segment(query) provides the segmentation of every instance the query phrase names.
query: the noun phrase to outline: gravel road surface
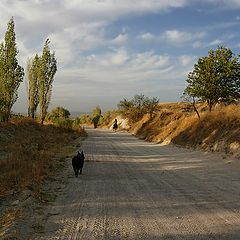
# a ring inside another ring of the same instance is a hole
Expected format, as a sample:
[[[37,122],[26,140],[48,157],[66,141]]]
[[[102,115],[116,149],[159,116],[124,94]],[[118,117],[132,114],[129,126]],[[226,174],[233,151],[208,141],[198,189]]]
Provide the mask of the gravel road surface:
[[[33,239],[79,239],[86,240],[90,239],[115,240],[129,239],[133,240],[150,239],[185,239],[198,240],[214,239],[218,240],[227,239],[240,239],[240,164],[236,161],[230,161],[215,154],[206,154],[170,146],[163,146],[139,140],[127,133],[121,132],[115,133],[107,130],[87,129],[88,136],[82,147],[86,156],[86,160],[82,175],[75,179],[70,160],[66,176],[69,180],[62,194],[58,197],[49,210],[49,216],[44,228],[44,232]]]

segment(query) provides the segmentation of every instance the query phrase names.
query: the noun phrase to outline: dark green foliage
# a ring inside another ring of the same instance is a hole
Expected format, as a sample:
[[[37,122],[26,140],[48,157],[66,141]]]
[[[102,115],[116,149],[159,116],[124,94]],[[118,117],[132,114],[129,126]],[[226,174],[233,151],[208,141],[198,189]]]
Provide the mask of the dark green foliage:
[[[50,119],[68,119],[71,114],[70,113],[68,110],[62,107],[58,107],[54,109],[53,109],[50,114]]]
[[[198,62],[194,65],[194,70],[188,74],[188,78],[187,80],[188,85],[184,92],[185,95],[196,98],[202,101],[206,101],[208,104],[210,112],[213,105],[218,102],[227,102],[231,101],[240,97],[240,69],[239,58],[234,55],[231,50],[223,47],[219,47],[216,51],[211,50],[208,52],[208,56],[199,58]]]
[[[52,119],[52,122],[55,126],[66,129],[72,129],[73,127],[73,121],[69,119],[59,118],[56,118]]]
[[[97,128],[101,115],[95,115],[97,116],[93,117],[92,121],[95,129],[96,128]]]
[[[29,61],[27,65],[28,85],[28,117],[32,117],[34,119],[37,107],[38,107],[39,101],[39,85],[38,87],[39,81],[39,76],[40,66],[41,60],[37,54],[36,54],[33,60],[29,60]]]
[[[28,69],[28,116],[35,117],[36,110],[39,104],[39,115],[41,123],[43,123],[46,117],[49,104],[51,99],[52,89],[52,85],[57,69],[57,63],[54,51],[52,54],[50,51],[50,46],[49,48],[50,41],[47,39],[45,42],[42,54],[41,56],[35,55],[34,59],[29,61],[27,71]]]
[[[10,117],[11,109],[13,105],[16,101],[18,97],[17,91],[21,82],[23,81],[24,74],[24,70],[18,63],[17,56],[18,52],[16,44],[15,26],[13,18],[11,18],[8,24],[7,30],[4,38],[4,42],[0,44],[0,115],[1,115],[0,119],[4,121],[8,121],[9,117]]]
[[[52,85],[57,69],[57,62],[55,56],[55,52],[51,53],[49,46],[50,42],[48,38],[45,42],[40,62],[39,77],[39,97],[40,117],[41,123],[43,123],[45,119],[47,112],[48,107],[51,99],[52,89]]]
[[[92,121],[94,125],[94,128],[98,128],[97,127],[99,123],[99,121],[101,117],[101,110],[99,106],[97,106],[94,110],[93,108],[92,115]]]
[[[54,124],[55,126],[64,128],[69,129],[73,128],[73,125],[74,121],[69,119],[70,113],[68,110],[62,107],[58,107],[54,109],[49,113],[47,114],[46,119]]]

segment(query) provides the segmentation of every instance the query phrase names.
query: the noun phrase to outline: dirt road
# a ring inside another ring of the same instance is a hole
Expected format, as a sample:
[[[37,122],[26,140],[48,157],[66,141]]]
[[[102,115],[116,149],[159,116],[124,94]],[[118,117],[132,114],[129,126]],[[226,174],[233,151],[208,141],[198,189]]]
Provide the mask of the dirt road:
[[[83,146],[87,161],[82,175],[75,178],[69,161],[68,177],[71,176],[63,194],[59,196],[49,211],[49,217],[44,229],[44,233],[33,239],[80,239],[84,240],[93,239],[113,240],[124,239],[138,240],[143,239],[189,239],[193,240],[204,239],[240,239],[240,170],[239,163],[235,162],[230,163],[216,155],[210,155],[169,146],[162,146],[141,141],[126,133],[115,133],[105,130],[98,130],[88,129],[89,136]]]

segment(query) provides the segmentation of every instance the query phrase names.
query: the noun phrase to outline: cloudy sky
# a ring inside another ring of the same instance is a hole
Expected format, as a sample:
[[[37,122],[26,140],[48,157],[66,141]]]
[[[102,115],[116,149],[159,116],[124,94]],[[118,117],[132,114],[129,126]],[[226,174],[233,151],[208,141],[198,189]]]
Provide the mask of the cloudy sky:
[[[156,96],[162,101],[179,101],[186,84],[187,73],[192,70],[197,58],[206,55],[209,49],[216,49],[219,44],[231,48],[235,53],[240,54],[240,0],[70,0],[0,0],[0,40],[4,35],[8,20],[14,15],[19,53],[18,58],[21,65],[25,67],[28,58],[33,57],[35,53],[40,53],[44,42],[47,37],[51,40],[51,49],[55,51],[58,62],[58,71],[55,78],[52,100],[50,107],[63,106],[72,111],[90,111],[98,104],[104,110],[115,108],[118,102],[124,98],[129,98],[141,93],[149,97]],[[13,109],[19,112],[26,112],[27,107],[26,92],[26,84],[24,81],[19,90],[19,98]]]

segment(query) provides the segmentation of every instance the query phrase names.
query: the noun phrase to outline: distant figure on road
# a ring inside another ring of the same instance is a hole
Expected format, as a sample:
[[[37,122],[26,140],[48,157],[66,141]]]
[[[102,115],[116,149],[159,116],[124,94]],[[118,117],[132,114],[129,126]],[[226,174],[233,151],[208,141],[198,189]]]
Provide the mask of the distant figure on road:
[[[116,118],[113,125],[113,129],[116,133],[117,127],[118,129],[117,119]]]

